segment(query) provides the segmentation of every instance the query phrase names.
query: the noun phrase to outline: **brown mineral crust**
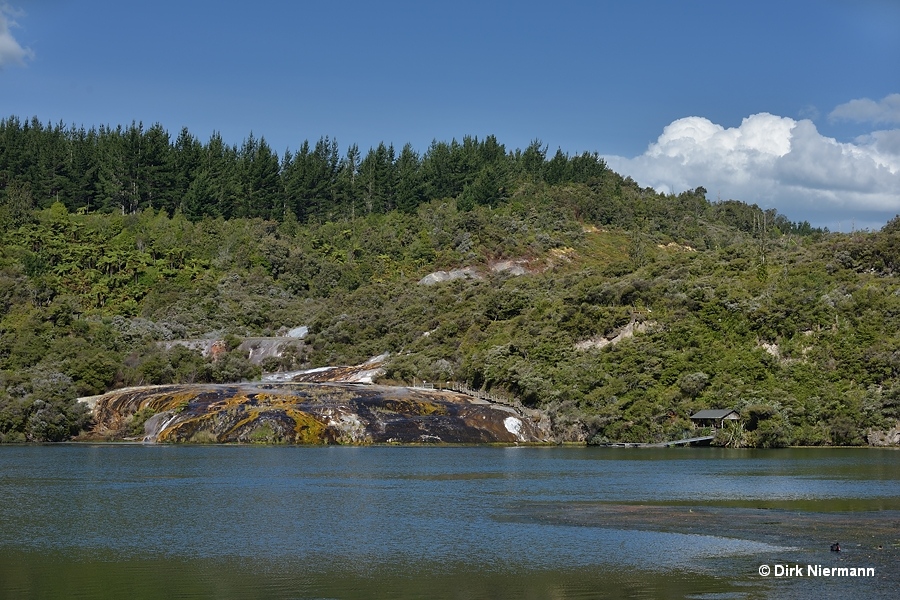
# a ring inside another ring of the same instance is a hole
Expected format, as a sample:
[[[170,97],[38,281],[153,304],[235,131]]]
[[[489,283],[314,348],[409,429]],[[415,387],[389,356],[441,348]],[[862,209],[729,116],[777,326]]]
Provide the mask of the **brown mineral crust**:
[[[537,423],[508,407],[480,401],[458,393],[387,386],[338,383],[283,383],[279,384],[180,385],[148,386],[111,392],[97,399],[94,410],[96,438],[121,439],[134,429],[132,418],[137,413],[154,415],[146,420],[144,441],[174,442],[209,441],[232,443],[260,442],[275,443],[537,443],[546,441],[550,436]]]

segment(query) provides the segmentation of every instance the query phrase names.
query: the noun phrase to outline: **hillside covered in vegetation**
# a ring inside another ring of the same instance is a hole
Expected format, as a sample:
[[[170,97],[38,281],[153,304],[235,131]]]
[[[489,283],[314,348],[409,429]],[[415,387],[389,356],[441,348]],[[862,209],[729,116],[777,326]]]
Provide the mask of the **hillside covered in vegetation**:
[[[304,324],[310,329],[303,350],[264,362],[267,371],[359,362],[389,352],[384,382],[453,381],[511,396],[549,413],[558,439],[603,442],[652,442],[679,437],[690,425],[687,416],[701,408],[736,408],[744,418],[721,443],[755,446],[866,444],[871,434],[900,425],[900,218],[876,232],[832,234],[738,201],[708,202],[702,188],[677,195],[655,193],[612,171],[594,154],[548,156],[540,142],[512,152],[492,137],[435,143],[423,154],[382,144],[363,155],[352,145],[344,153],[327,137],[280,157],[252,135],[241,147],[229,147],[216,135],[203,144],[184,129],[173,141],[160,126],[86,130],[8,119],[0,123],[0,441],[66,440],[88,424],[90,417],[74,398],[141,383],[231,382],[259,378],[261,370],[237,348],[243,337],[273,335]],[[211,336],[224,340],[225,353],[212,358],[168,341]],[[440,270],[464,276],[427,278]]]

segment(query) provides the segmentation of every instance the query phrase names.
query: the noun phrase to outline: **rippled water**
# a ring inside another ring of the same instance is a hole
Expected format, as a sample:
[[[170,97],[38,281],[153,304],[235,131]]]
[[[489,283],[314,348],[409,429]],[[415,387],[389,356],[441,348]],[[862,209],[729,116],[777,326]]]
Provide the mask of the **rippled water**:
[[[5,598],[712,598],[815,598],[839,594],[892,598],[900,582],[900,453],[889,450],[781,450],[534,448],[502,447],[306,447],[63,445],[0,447],[0,597]],[[875,578],[760,577],[762,564],[874,567]],[[828,552],[832,541],[841,541],[843,553]]]

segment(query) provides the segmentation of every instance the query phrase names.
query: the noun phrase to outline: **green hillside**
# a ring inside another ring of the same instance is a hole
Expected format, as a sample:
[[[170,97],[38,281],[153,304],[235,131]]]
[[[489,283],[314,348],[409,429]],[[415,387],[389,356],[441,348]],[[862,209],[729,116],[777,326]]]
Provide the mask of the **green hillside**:
[[[89,422],[74,398],[138,383],[223,382],[257,378],[261,371],[236,348],[242,337],[269,335],[304,324],[311,330],[304,351],[266,362],[266,370],[352,364],[389,351],[386,382],[454,381],[502,393],[549,412],[560,438],[598,443],[662,441],[680,436],[698,408],[737,408],[743,425],[718,441],[753,446],[865,444],[870,431],[895,428],[900,420],[900,218],[876,232],[829,233],[737,201],[707,202],[703,188],[676,195],[659,194],[613,172],[595,154],[549,156],[539,142],[511,152],[493,138],[434,143],[424,155],[382,144],[364,156],[353,145],[342,156],[336,143],[326,138],[279,158],[261,139],[230,148],[215,136],[204,145],[184,130],[173,142],[159,126],[88,131],[10,119],[0,122],[0,441],[67,440]],[[227,354],[214,361],[182,346],[167,348],[159,342],[212,335],[225,339]],[[419,282],[430,273],[468,268],[469,276],[427,285]]]

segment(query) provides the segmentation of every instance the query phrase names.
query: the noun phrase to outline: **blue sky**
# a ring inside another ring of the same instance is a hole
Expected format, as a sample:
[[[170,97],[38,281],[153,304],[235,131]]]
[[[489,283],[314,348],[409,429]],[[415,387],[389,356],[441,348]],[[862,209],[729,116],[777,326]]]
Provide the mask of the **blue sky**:
[[[150,3],[92,0],[0,0],[0,115],[87,126],[160,122],[174,138],[183,125],[205,142],[214,130],[236,145],[252,131],[280,152],[328,134],[344,148],[355,142],[364,150],[381,141],[427,150],[430,141],[493,134],[511,150],[539,138],[554,152],[598,151],[619,172],[656,189],[676,192],[703,185],[712,199],[739,198],[833,230],[878,228],[900,211],[900,2],[895,0],[605,1],[357,2],[160,0]]]

